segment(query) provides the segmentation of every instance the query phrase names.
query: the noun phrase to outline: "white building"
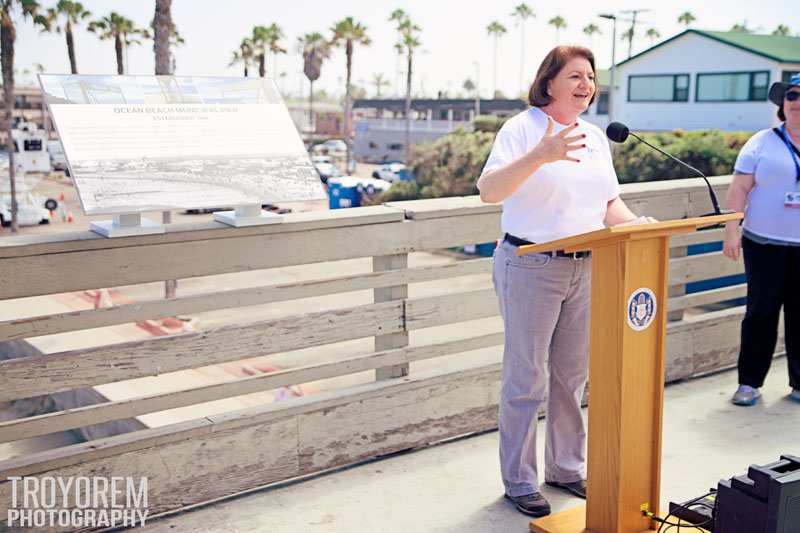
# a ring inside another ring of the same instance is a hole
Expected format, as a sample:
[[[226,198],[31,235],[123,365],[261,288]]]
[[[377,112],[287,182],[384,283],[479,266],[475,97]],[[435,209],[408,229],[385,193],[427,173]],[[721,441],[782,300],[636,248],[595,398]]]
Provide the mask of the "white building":
[[[670,130],[679,128],[689,130],[712,128],[731,131],[754,131],[770,127],[777,122],[775,105],[767,99],[769,87],[774,81],[785,80],[800,70],[800,38],[732,32],[721,32],[689,29],[617,64],[614,94],[611,105],[612,120],[625,123],[633,130]]]

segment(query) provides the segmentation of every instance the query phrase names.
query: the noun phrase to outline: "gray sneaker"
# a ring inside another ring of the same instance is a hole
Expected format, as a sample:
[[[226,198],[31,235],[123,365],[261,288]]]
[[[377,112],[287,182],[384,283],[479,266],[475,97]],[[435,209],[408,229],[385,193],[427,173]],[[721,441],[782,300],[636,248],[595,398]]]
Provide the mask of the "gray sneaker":
[[[545,482],[547,485],[562,489],[563,489],[580,498],[586,499],[586,480],[580,480],[573,482],[561,482],[547,481]]]
[[[731,398],[732,403],[739,406],[751,406],[755,405],[760,397],[760,393],[758,389],[747,385],[739,385],[738,389]]]
[[[539,491],[531,494],[514,497],[504,494],[505,498],[511,501],[519,511],[527,515],[535,517],[543,517],[549,515],[551,511],[551,508],[549,503]]]

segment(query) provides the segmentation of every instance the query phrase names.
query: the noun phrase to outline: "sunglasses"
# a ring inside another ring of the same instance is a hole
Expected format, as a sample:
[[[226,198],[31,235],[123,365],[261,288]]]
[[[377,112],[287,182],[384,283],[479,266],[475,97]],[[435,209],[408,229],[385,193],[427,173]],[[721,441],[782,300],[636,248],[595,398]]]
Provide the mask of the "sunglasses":
[[[786,101],[792,102],[798,100],[799,97],[800,99],[800,91],[790,91],[792,92],[787,91],[784,96]]]

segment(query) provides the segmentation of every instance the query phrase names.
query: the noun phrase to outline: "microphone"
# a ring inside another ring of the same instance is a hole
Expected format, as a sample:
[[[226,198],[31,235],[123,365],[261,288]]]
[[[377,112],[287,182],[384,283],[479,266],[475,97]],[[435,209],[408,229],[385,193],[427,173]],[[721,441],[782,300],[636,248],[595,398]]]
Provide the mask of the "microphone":
[[[617,143],[623,143],[627,139],[629,135],[634,137],[641,142],[675,161],[694,172],[698,175],[703,178],[708,188],[709,194],[714,211],[713,213],[709,213],[701,216],[711,216],[723,214],[719,206],[718,200],[708,179],[701,171],[674,156],[649,143],[633,132],[631,132],[627,126],[618,122],[611,122],[606,129],[607,138]]]

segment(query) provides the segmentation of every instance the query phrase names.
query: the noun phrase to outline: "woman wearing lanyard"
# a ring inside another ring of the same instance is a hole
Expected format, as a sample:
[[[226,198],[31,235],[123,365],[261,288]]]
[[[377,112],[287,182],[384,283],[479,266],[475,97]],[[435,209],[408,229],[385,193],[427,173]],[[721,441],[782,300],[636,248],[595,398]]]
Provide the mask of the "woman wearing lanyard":
[[[586,47],[558,46],[545,56],[528,94],[531,108],[509,119],[498,132],[489,158],[477,185],[484,202],[503,202],[502,228],[506,236],[494,253],[493,279],[505,328],[505,342],[499,412],[500,454],[501,472],[506,496],[521,512],[534,516],[545,516],[551,508],[539,490],[536,454],[537,413],[547,397],[545,482],[585,499],[585,432],[580,406],[587,377],[591,260],[587,252],[516,255],[518,245],[550,241],[637,219],[620,198],[620,191],[607,139],[600,129],[578,118],[594,100],[596,94],[594,57]]]
[[[788,398],[800,402],[800,150],[800,74],[796,74],[788,83],[774,83],[770,90],[769,99],[778,106],[778,117],[783,123],[780,127],[759,131],[742,148],[735,165],[735,174],[728,192],[728,207],[736,211],[746,210],[741,237],[736,222],[727,222],[723,254],[734,260],[738,259],[740,248],[743,252],[747,282],[747,299],[746,312],[741,328],[741,345],[738,363],[739,386],[732,398],[733,404],[747,406],[756,404],[776,346],[780,309],[784,307],[785,341],[791,391]]]

